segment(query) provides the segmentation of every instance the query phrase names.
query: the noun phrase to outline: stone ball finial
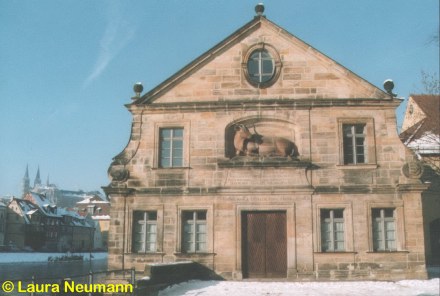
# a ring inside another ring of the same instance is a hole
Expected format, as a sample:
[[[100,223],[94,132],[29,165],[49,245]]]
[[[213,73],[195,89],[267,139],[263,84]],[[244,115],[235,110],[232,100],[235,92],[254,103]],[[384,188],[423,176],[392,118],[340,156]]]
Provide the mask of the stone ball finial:
[[[264,12],[265,8],[264,9],[264,4],[262,3],[258,3],[255,7],[255,11],[257,15],[258,16],[262,16]]]
[[[394,84],[393,80],[389,79],[387,79],[386,81],[385,79],[383,86],[387,93],[392,97],[396,97],[397,95],[392,92],[394,88]]]
[[[134,84],[133,89],[137,97],[140,97],[140,93],[141,94],[143,90],[143,86],[141,82],[138,82]]]

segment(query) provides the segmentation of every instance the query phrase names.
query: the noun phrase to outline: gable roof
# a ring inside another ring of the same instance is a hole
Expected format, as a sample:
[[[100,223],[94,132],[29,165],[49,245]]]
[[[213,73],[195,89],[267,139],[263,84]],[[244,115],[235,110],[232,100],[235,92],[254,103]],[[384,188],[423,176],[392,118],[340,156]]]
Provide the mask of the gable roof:
[[[10,208],[12,208],[13,204],[16,204],[18,209],[26,224],[30,224],[31,223],[29,219],[29,217],[35,213],[40,211],[40,209],[35,205],[31,202],[27,200],[14,197],[11,201],[9,205]]]
[[[373,89],[377,98],[384,98],[388,96],[385,92],[346,68],[300,39],[285,30],[269,20],[264,16],[255,16],[252,20],[243,26],[219,43],[204,53],[163,82],[129,104],[127,106],[133,105],[150,104],[162,95],[174,87],[187,78],[193,73],[198,70],[211,61],[221,53],[230,48],[251,33],[258,30],[263,25],[267,25],[285,37],[293,39],[299,42],[305,47],[314,51],[316,55],[320,55],[346,71],[356,78],[359,82],[363,82]]]
[[[414,103],[418,105],[424,114],[424,118],[419,121],[410,127],[400,134],[400,139],[407,145],[424,137],[428,134],[434,135],[439,137],[440,133],[440,95],[430,95],[423,94],[419,95],[410,95]]]
[[[430,95],[423,94],[419,95],[411,95],[414,101],[422,110],[426,114],[425,122],[425,126],[433,129],[428,129],[436,134],[439,134],[440,128],[440,95]]]

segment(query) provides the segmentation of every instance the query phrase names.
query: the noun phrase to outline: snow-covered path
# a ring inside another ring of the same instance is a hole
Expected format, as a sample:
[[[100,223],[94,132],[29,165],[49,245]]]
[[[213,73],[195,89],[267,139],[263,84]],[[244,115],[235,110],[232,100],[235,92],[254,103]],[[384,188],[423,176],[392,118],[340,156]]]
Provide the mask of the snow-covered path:
[[[159,296],[297,296],[322,296],[320,295],[352,296],[439,296],[440,282],[437,278],[429,280],[408,280],[396,282],[376,282],[372,281],[366,282],[252,282],[244,281],[240,282],[232,281],[192,281],[169,287],[159,293]]]

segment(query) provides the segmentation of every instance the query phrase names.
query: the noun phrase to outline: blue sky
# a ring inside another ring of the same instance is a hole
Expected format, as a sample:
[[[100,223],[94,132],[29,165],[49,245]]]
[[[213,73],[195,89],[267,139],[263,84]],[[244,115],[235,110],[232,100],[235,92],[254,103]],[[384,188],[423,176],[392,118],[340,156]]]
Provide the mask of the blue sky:
[[[100,0],[88,1],[66,0],[0,0],[0,196],[12,194],[20,197],[22,179],[28,163],[32,183],[39,164],[43,182],[50,175],[50,181],[65,189],[96,190],[108,184],[107,170],[112,158],[124,148],[128,140],[131,122],[130,114],[123,105],[130,102],[133,83],[142,81],[145,92],[154,87],[253,18],[256,1],[158,0]],[[439,29],[439,0],[335,0],[331,1],[313,0],[264,0],[266,17],[380,88],[385,79],[392,78],[396,86],[394,90],[401,97],[407,98],[410,93],[421,93],[421,71],[439,74],[439,46],[428,41]],[[400,122],[404,109],[403,103],[396,113]]]

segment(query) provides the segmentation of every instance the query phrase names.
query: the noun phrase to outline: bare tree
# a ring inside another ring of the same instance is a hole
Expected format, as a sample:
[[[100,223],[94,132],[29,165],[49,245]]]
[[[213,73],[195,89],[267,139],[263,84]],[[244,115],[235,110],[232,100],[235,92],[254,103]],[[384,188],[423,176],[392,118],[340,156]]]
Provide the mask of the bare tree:
[[[440,27],[438,31],[437,29],[436,32],[431,35],[428,39],[426,43],[427,45],[431,45],[432,44],[438,47],[440,47]]]
[[[440,82],[439,75],[436,73],[431,74],[426,72],[422,70],[421,73],[421,81],[423,88],[423,93],[428,94],[440,94]]]
[[[433,133],[425,133],[422,137],[415,141],[415,143],[410,144],[410,148],[414,150],[419,157],[421,158],[422,162],[429,166],[440,176],[440,136]]]
[[[421,73],[422,92],[426,94],[440,94],[440,79],[439,74],[435,72],[433,73],[428,73],[422,70]],[[437,28],[434,33],[430,35],[428,39],[427,38],[426,46],[430,46],[433,45],[437,47],[440,47],[440,28]]]

